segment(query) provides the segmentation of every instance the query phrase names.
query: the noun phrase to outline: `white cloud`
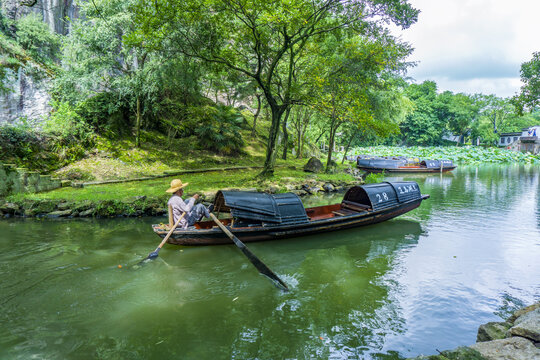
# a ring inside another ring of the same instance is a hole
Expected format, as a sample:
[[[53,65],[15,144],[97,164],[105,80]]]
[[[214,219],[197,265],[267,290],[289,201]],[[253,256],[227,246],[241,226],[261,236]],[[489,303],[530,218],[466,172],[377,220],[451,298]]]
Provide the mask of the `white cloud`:
[[[428,79],[436,80],[440,91],[449,90],[456,92],[495,94],[499,96],[511,96],[520,90],[519,72],[521,63],[530,60],[534,51],[540,51],[540,22],[536,20],[540,12],[540,1],[528,0],[515,0],[511,2],[499,0],[410,0],[412,5],[421,10],[418,22],[406,30],[393,32],[400,35],[402,39],[412,44],[415,50],[409,60],[418,62],[418,66],[408,72],[418,83]]]

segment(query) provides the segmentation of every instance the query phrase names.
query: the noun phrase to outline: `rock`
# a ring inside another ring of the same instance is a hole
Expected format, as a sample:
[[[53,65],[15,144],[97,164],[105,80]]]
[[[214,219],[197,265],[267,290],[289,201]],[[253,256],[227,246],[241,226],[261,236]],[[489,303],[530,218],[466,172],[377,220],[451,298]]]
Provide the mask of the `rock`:
[[[318,192],[323,191],[322,188],[316,187],[316,186],[314,187],[310,187],[305,190],[308,193],[312,195],[316,195]]]
[[[81,217],[85,217],[92,216],[94,214],[95,210],[94,208],[90,208],[90,209],[80,212],[79,215]]]
[[[50,217],[65,217],[71,215],[72,211],[73,210],[70,209],[66,210],[62,210],[54,211],[48,214],[47,216]]]
[[[514,323],[518,317],[524,315],[529,312],[540,308],[540,302],[534,304],[523,308],[516,311],[507,321],[511,323]]]
[[[485,360],[485,358],[477,351],[468,347],[462,346],[454,350],[450,350],[442,351],[439,355],[435,355],[425,356],[424,355],[409,359],[407,360]]]
[[[477,343],[469,347],[476,350],[484,357],[488,360],[527,360],[540,359],[540,349],[536,348],[532,342],[526,339],[519,337],[510,338]]]
[[[63,211],[69,209],[70,209],[71,205],[71,204],[67,202],[62,202],[64,203],[61,203],[57,205],[57,209]]]
[[[296,190],[296,186],[291,184],[287,184],[283,187],[289,192],[292,192],[290,191]]]
[[[280,191],[280,187],[274,184],[272,185],[271,185],[267,188],[267,192],[271,194],[275,194],[279,192]]]
[[[11,203],[7,202],[8,203],[4,203],[0,208],[0,212],[1,211],[6,214],[10,214],[12,215],[19,212],[20,211],[20,207],[19,205],[15,203]]]
[[[514,325],[508,332],[511,336],[519,336],[524,337],[531,340],[535,342],[540,342],[540,308],[537,308],[520,316],[515,320]]]
[[[213,202],[215,198],[216,194],[216,192],[212,191],[204,191],[200,193],[204,201],[209,202]]]
[[[76,212],[81,212],[87,210],[92,207],[92,202],[88,200],[83,200],[85,201],[75,203],[72,208],[73,211]]]
[[[304,167],[304,171],[307,172],[318,173],[322,171],[323,165],[321,161],[315,157],[311,157]]]
[[[476,342],[482,342],[489,341],[506,338],[506,334],[509,328],[512,327],[512,324],[505,322],[491,322],[481,325],[478,329],[477,338]]]
[[[304,196],[308,194],[308,192],[304,190],[303,190],[299,189],[301,190],[296,190],[290,191],[293,193],[299,196]]]
[[[335,186],[330,183],[325,183],[323,186],[324,191],[328,192],[332,192],[335,191]]]

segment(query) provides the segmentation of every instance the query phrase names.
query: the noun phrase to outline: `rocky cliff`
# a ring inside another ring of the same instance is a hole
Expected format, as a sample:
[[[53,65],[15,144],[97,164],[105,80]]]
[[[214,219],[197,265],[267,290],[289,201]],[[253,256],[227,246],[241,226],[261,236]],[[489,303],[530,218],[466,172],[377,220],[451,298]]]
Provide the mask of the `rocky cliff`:
[[[0,94],[0,124],[5,123],[11,123],[16,119],[22,117],[26,117],[30,119],[37,119],[49,111],[49,105],[50,97],[47,92],[47,85],[48,79],[37,81],[28,76],[21,71],[12,75],[9,81],[10,88],[14,91],[6,94]],[[70,19],[78,18],[78,11],[73,0],[0,0],[0,4],[4,15],[10,19],[16,20],[32,12],[37,14],[42,17],[43,21],[48,24],[51,30],[64,35],[68,33],[70,28]]]

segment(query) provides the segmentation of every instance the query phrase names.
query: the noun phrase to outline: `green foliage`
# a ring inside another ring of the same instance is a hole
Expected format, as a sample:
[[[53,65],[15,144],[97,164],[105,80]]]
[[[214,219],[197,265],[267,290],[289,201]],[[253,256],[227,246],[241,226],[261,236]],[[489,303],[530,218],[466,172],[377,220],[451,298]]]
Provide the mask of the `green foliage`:
[[[0,125],[0,140],[1,158],[8,159],[11,157],[19,158],[25,160],[32,158],[33,154],[41,150],[41,144],[43,140],[30,124],[23,119],[15,126],[11,125]]]
[[[325,42],[327,36],[344,33],[371,35],[380,32],[383,22],[392,22],[397,25],[406,28],[416,21],[418,13],[407,1],[380,0],[348,3],[345,7],[340,1],[315,3],[304,0],[294,0],[290,2],[253,2],[249,1],[229,2],[209,0],[202,5],[198,0],[180,1],[158,0],[151,3],[140,1],[136,7],[137,23],[141,24],[138,30],[132,33],[130,38],[133,43],[142,43],[163,53],[177,52],[203,61],[207,64],[218,64],[245,77],[249,77],[262,91],[271,110],[272,122],[269,133],[264,175],[273,173],[277,138],[280,127],[281,118],[289,106],[303,98],[305,93],[302,79],[296,69],[304,65],[309,47]]]
[[[383,181],[384,179],[384,173],[370,173],[365,177],[364,181],[366,184],[379,183]]]
[[[538,110],[540,105],[540,52],[534,52],[531,60],[522,64],[521,67],[520,73],[523,84],[520,91],[520,94],[514,97],[513,101],[520,114],[527,110],[532,112]]]
[[[400,124],[401,132],[404,135],[406,143],[413,144],[431,145],[440,143],[445,127],[445,121],[438,116],[436,105],[437,93],[437,86],[435,82],[431,81],[426,81],[421,84],[411,84],[406,91],[407,96],[414,102],[414,111],[408,115],[404,121]]]
[[[44,133],[57,137],[59,141],[67,144],[74,143],[79,143],[85,145],[93,144],[93,133],[90,127],[72,107],[66,102],[58,103],[53,101],[52,105],[54,109],[48,118],[42,123]]]
[[[530,153],[523,153],[494,147],[486,148],[474,146],[468,146],[458,147],[454,146],[442,147],[423,147],[419,146],[405,147],[375,146],[371,147],[358,147],[353,149],[349,154],[358,155],[362,154],[379,156],[404,156],[413,158],[430,159],[448,159],[460,164],[502,163],[540,163],[540,155],[534,155]]]
[[[17,21],[16,26],[16,35],[17,41],[28,54],[31,57],[36,61],[45,64],[54,65],[54,60],[58,54],[60,47],[60,39],[58,35],[50,30],[47,24],[36,14],[32,13]]]
[[[244,144],[240,131],[245,122],[245,120],[242,115],[232,108],[223,106],[215,107],[205,106],[192,109],[197,113],[192,113],[194,119],[199,119],[194,125],[194,133],[197,135],[199,143],[202,148],[215,151],[221,154],[232,154],[239,153]]]

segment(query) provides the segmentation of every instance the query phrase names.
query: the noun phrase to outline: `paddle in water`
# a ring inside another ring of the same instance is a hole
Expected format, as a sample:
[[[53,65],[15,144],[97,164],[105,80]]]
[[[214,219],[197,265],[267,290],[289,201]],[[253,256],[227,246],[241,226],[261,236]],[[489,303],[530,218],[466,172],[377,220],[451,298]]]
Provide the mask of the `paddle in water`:
[[[185,211],[178,219],[177,221],[170,230],[163,240],[155,250],[148,255],[149,256],[140,262],[143,262],[147,260],[153,260],[158,257],[158,254],[161,249],[167,241],[171,235],[185,215]]]
[[[285,282],[284,282],[269,268],[248,249],[247,246],[228,230],[226,226],[222,223],[217,218],[214,214],[210,213],[210,216],[212,219],[220,228],[234,243],[243,253],[257,269],[259,272],[269,278],[275,285],[275,286],[284,291],[289,291],[289,290]]]

